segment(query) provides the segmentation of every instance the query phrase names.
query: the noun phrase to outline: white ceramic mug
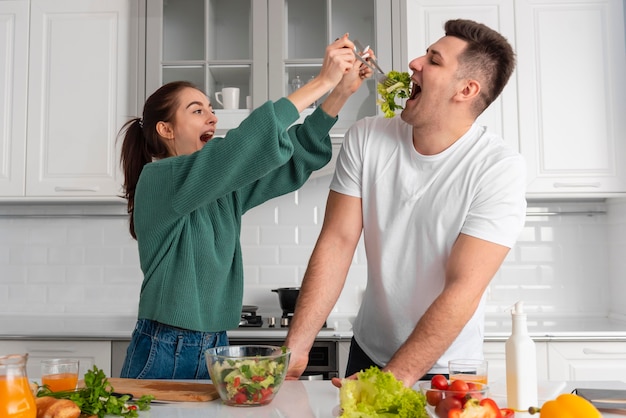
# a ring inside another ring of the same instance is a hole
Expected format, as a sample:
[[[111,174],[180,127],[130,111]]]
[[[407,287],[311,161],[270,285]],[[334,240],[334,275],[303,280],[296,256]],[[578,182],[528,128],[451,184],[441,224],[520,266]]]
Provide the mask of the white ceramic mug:
[[[227,87],[223,88],[221,92],[216,92],[215,97],[218,103],[225,109],[239,109],[239,101],[240,89],[235,87]]]

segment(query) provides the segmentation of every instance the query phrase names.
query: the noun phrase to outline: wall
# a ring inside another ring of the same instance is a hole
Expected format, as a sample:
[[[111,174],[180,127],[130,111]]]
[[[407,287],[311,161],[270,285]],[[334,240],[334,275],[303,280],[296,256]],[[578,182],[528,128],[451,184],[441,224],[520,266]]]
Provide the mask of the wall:
[[[127,232],[127,222],[123,205],[22,205],[0,204],[0,314],[36,313],[135,314],[141,281],[136,245]],[[620,295],[626,294],[626,216],[626,199],[618,200],[575,202],[531,202],[528,210],[554,213],[540,216],[528,216],[524,231],[488,290],[488,313],[500,314],[517,300],[524,299],[530,311],[571,315],[626,315]],[[325,176],[308,182],[301,190],[266,203],[245,215],[242,233],[246,282],[244,303],[258,305],[260,313],[267,315],[280,313],[277,296],[271,289],[299,285],[321,226],[330,176]],[[346,286],[335,308],[335,313],[351,315],[357,311],[366,271],[362,242],[356,253]]]

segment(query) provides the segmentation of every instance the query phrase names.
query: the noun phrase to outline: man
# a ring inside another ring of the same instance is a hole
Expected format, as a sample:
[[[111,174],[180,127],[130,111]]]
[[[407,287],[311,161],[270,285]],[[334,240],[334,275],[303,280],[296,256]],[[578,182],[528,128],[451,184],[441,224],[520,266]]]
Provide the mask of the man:
[[[501,92],[514,69],[515,59],[513,49],[500,34],[481,24],[466,19],[446,22],[445,36],[429,47],[426,54],[411,61],[412,93],[399,118],[364,118],[347,132],[330,188],[323,226],[303,280],[295,313],[286,342],[292,351],[288,378],[300,376],[308,361],[308,352],[317,333],[339,297],[359,238],[363,232],[368,266],[368,281],[361,306],[353,326],[354,333],[346,373],[347,377],[373,364],[390,371],[408,387],[434,373],[447,373],[447,361],[454,358],[482,358],[484,318],[484,292],[520,233],[525,217],[525,164],[520,154],[508,147],[503,140],[475,123],[476,119]]]

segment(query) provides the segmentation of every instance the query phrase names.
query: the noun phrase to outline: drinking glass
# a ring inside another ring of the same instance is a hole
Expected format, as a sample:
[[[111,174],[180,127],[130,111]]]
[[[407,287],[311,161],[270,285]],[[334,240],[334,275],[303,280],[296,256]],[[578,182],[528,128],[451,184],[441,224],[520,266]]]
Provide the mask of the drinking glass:
[[[42,384],[48,386],[53,392],[71,390],[75,389],[78,381],[79,361],[72,359],[51,359],[41,361]]]
[[[458,359],[449,361],[449,377],[451,381],[458,380],[470,381],[484,384],[488,384],[488,364],[487,360],[471,359]]]

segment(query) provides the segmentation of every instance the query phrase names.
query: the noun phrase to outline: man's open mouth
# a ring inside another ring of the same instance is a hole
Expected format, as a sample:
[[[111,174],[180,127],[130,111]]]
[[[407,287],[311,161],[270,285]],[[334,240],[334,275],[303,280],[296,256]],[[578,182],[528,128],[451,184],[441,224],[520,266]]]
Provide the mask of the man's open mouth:
[[[421,92],[421,86],[413,82],[411,92],[410,99],[413,99],[418,96]]]

